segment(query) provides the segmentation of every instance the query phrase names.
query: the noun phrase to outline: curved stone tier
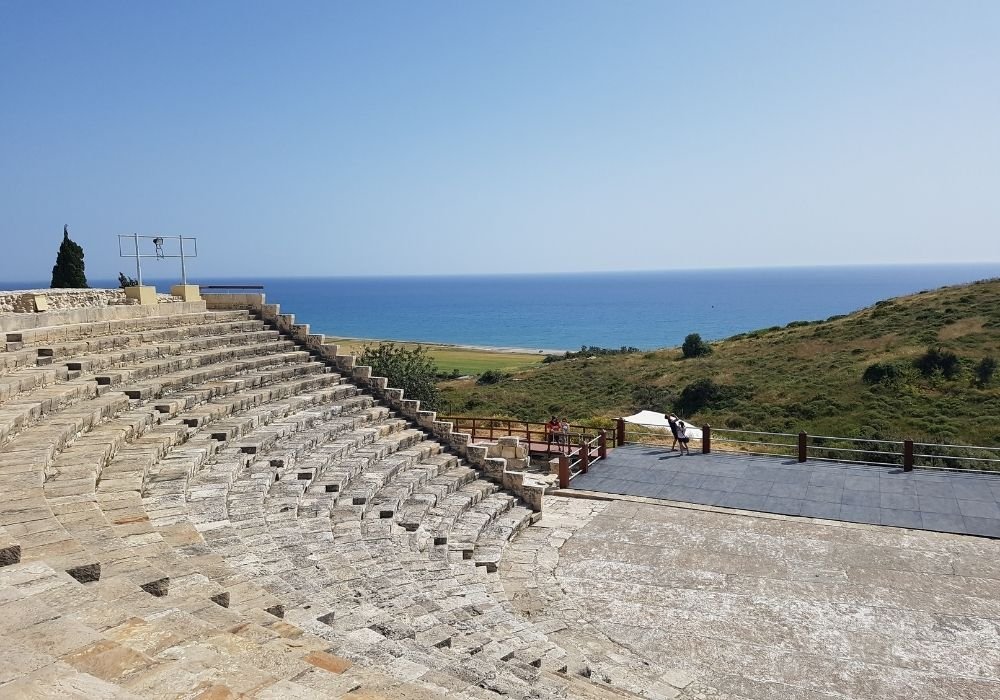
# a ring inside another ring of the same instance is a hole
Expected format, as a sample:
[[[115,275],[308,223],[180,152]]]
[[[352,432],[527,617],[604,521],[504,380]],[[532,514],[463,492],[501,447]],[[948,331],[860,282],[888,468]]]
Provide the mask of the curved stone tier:
[[[366,697],[604,697],[629,694],[587,677],[588,659],[578,650],[569,652],[549,639],[545,622],[537,624],[512,608],[495,573],[510,541],[540,517],[541,487],[458,434],[330,346],[269,306],[260,320],[245,310],[209,311],[203,303],[174,303],[152,307],[115,307],[0,318],[0,477],[0,693],[5,697],[336,697],[364,691]]]

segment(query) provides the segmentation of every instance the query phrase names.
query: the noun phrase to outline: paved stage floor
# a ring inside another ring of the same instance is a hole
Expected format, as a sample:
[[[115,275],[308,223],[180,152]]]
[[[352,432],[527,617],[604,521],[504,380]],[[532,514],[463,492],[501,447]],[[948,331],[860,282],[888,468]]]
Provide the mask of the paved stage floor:
[[[899,468],[814,461],[801,464],[787,458],[747,456],[729,453],[681,455],[664,447],[629,445],[613,449],[606,458],[572,480],[571,488],[773,513],[1000,538],[1000,474],[994,475],[918,469],[908,473]]]
[[[582,645],[594,662],[594,675],[608,674],[614,685],[638,692],[659,686],[662,692],[645,697],[703,700],[984,700],[1000,697],[1000,540],[785,516],[665,507],[652,502],[602,501],[546,496],[543,519],[516,539],[501,564],[501,575],[512,604],[537,623],[546,622],[557,642]],[[635,668],[634,677],[618,675],[601,660],[608,657]],[[650,663],[649,668],[630,660],[639,653]]]

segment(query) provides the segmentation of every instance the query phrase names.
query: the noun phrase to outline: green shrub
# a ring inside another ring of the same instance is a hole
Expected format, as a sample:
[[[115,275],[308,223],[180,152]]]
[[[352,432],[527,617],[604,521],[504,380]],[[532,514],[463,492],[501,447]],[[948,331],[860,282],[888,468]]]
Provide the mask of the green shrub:
[[[939,371],[946,379],[953,379],[961,372],[960,360],[954,352],[932,347],[914,361],[914,365],[923,376],[928,377]]]
[[[439,400],[439,393],[435,382],[438,373],[437,366],[422,346],[410,349],[391,343],[384,343],[374,347],[366,346],[359,357],[358,364],[372,366],[372,376],[383,376],[388,378],[390,387],[404,389],[404,398],[420,400],[422,410],[434,410]]]
[[[701,339],[700,334],[693,333],[686,336],[682,346],[683,358],[690,358],[708,355],[712,352],[711,347]]]
[[[481,385],[490,385],[497,384],[509,378],[510,374],[494,369],[485,371],[477,378],[477,383]]]
[[[904,380],[909,372],[908,368],[904,365],[898,362],[875,362],[867,367],[862,376],[862,381],[867,384],[894,383]]]
[[[979,361],[974,368],[977,382],[980,386],[986,386],[991,382],[997,367],[997,361],[993,356],[988,356]]]

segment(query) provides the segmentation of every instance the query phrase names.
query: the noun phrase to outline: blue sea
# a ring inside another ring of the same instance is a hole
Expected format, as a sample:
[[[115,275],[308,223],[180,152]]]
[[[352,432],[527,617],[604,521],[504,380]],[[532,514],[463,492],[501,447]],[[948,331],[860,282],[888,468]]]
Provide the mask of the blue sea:
[[[1000,276],[1000,264],[990,264],[701,270],[613,273],[407,277],[192,279],[204,284],[239,283],[264,285],[268,302],[280,304],[283,312],[295,313],[297,322],[310,324],[313,332],[342,337],[407,340],[498,347],[542,349],[577,349],[584,344],[606,347],[634,346],[643,349],[679,345],[689,332],[710,340],[798,320],[817,320],[863,308],[885,298],[961,283]],[[5,285],[9,288],[25,288],[39,284]],[[170,282],[153,282],[164,291]]]

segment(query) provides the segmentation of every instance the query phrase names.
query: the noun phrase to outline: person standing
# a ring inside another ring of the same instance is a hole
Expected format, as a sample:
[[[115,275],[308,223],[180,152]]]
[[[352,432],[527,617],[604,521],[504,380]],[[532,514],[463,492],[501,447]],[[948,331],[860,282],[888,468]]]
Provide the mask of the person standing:
[[[675,433],[676,440],[680,445],[680,451],[681,455],[687,454],[690,455],[690,452],[688,444],[690,439],[686,434],[686,427],[683,421],[677,419],[676,426],[676,435]]]
[[[561,444],[568,446],[570,443],[569,436],[570,430],[570,426],[566,418],[564,417],[560,420]]]
[[[671,413],[672,414],[665,414],[671,432],[673,437],[673,442],[671,447],[671,451],[676,450],[678,443],[678,420],[677,416]]]

